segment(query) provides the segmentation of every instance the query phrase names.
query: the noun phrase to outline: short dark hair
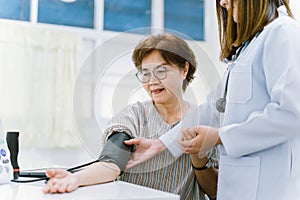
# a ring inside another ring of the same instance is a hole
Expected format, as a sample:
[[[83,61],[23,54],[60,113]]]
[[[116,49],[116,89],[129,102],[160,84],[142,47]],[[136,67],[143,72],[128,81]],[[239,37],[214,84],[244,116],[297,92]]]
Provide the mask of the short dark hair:
[[[174,35],[168,34],[159,34],[157,35],[152,35],[141,41],[135,48],[132,57],[134,63],[138,70],[142,69],[141,68],[142,60],[148,55],[154,51],[158,51],[166,62],[168,64],[175,65],[182,69],[186,66],[186,62],[190,63],[189,64],[189,69],[186,78],[183,83],[182,89],[185,90],[189,84],[194,78],[194,72],[195,74],[197,64],[195,56],[193,52],[189,46],[186,41]]]

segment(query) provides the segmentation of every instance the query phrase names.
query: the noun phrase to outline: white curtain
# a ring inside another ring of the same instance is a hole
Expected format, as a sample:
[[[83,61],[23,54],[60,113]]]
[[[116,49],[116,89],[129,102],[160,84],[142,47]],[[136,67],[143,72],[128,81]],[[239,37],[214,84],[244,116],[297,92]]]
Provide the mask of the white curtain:
[[[79,142],[74,126],[73,113],[73,91],[77,74],[79,70],[77,55],[78,50],[80,47],[80,39],[74,35],[67,33],[33,27],[29,25],[24,25],[0,22],[0,116],[3,122],[4,130],[19,130],[21,139],[23,145],[42,147],[60,147],[77,146]]]

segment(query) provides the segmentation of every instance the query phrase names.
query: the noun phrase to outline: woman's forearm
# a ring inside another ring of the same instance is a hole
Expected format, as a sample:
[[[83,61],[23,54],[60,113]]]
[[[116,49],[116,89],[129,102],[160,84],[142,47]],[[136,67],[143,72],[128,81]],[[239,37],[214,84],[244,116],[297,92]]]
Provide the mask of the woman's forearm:
[[[109,182],[114,180],[119,176],[121,171],[117,165],[113,163],[107,162],[98,162],[89,166],[78,172],[74,173],[74,174],[78,181],[80,187],[81,186],[92,185],[102,183]]]

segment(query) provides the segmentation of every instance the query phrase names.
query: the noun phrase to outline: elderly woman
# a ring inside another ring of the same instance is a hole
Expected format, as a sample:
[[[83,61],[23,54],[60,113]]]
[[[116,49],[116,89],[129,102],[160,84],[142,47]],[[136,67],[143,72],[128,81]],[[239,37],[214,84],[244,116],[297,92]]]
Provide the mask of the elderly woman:
[[[120,180],[168,192],[179,194],[182,199],[205,199],[205,193],[201,190],[196,178],[189,155],[182,155],[179,159],[175,160],[170,152],[166,151],[161,154],[154,157],[146,162],[125,171],[125,167],[130,155],[130,146],[124,144],[123,141],[132,138],[142,137],[152,139],[158,138],[176,125],[194,106],[183,99],[183,93],[193,78],[196,68],[196,60],[193,52],[185,41],[175,36],[167,34],[150,36],[138,44],[134,50],[132,57],[134,63],[138,71],[136,75],[151,98],[151,100],[143,102],[138,102],[129,106],[111,119],[104,134],[106,143],[97,163],[91,165],[78,172],[72,173],[61,170],[46,171],[50,179],[44,189],[44,193],[57,193],[70,192],[81,186],[103,183],[115,180],[118,176]],[[122,143],[116,143],[114,142],[121,139]],[[216,176],[212,176],[212,180],[216,180]],[[210,173],[206,170],[200,173]],[[117,149],[119,145],[124,147]],[[120,134],[124,137],[120,139]]]

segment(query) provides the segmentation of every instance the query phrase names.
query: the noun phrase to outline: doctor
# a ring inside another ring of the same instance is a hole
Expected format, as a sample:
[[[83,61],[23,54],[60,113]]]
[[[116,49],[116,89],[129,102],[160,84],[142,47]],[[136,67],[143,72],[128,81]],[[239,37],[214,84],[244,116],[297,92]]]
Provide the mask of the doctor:
[[[287,0],[217,0],[217,11],[221,50],[220,58],[228,63],[228,67],[224,75],[223,83],[220,88],[210,95],[206,103],[199,107],[199,125],[192,128],[183,129],[182,137],[180,131],[184,125],[184,121],[158,140],[150,142],[136,139],[127,142],[140,145],[136,153],[143,152],[143,154],[135,155],[135,160],[130,160],[128,168],[168,148],[176,158],[181,154],[174,138],[179,137],[178,142],[181,149],[184,153],[202,153],[214,146],[219,146],[219,167],[217,200],[267,200],[300,199],[299,189],[300,169],[300,39],[300,27],[293,19]],[[188,140],[183,138],[193,138]]]

